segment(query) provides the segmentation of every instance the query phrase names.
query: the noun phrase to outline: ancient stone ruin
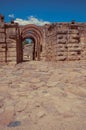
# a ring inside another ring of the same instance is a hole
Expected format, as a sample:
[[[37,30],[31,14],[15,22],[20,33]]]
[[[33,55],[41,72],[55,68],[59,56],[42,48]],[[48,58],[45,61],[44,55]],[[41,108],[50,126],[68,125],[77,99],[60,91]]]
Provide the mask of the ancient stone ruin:
[[[10,22],[12,23],[5,23],[3,15],[0,15],[0,64],[6,63],[7,64],[14,64],[19,63],[24,61],[24,50],[23,44],[22,44],[25,39],[29,38],[33,40],[33,45],[28,45],[28,59],[31,60],[35,60],[54,61],[63,61],[68,60],[66,61],[75,60],[86,60],[86,23],[80,23],[72,21],[73,22],[65,23],[57,23],[47,24],[43,26],[38,26],[30,24],[23,26],[21,26],[13,21]]]

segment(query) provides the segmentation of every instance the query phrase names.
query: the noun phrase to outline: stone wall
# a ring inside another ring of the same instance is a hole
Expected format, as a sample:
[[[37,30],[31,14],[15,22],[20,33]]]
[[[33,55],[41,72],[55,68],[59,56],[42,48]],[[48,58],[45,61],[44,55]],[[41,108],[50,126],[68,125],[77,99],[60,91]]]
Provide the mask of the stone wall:
[[[0,28],[0,63],[3,63],[1,64],[5,63],[5,59],[6,57],[5,58],[6,51],[5,47],[6,49],[5,39],[5,34],[4,29]]]
[[[43,38],[43,43],[41,43],[41,47],[42,49],[40,52],[40,60],[53,61],[61,61],[68,60],[66,61],[75,60],[86,60],[86,23],[51,23],[53,24],[48,24],[41,27],[43,30],[43,35],[42,40]],[[5,24],[2,24],[1,28],[0,26],[0,64],[6,63],[9,64],[18,63],[18,59],[20,63],[21,62],[22,62],[22,53],[23,49],[20,47],[22,47],[21,43],[22,44],[21,36],[18,32],[17,27],[15,23],[13,25],[13,23],[11,24],[6,24],[7,28],[4,28]],[[33,60],[32,56],[33,50],[30,48],[33,48],[29,46],[28,53],[30,56],[32,61]],[[24,54],[26,57],[26,50],[24,50]],[[21,26],[19,26],[19,29],[21,33]],[[36,36],[33,35],[33,36],[36,40]],[[37,39],[39,38],[38,36]],[[19,59],[20,57],[21,59]]]
[[[45,33],[46,49],[46,60],[51,61],[58,61],[63,60],[61,61],[68,60],[86,60],[86,30],[85,32],[86,26],[81,26],[83,28],[80,28],[80,26],[81,25],[69,23],[55,23],[57,24],[45,25]],[[82,31],[83,30],[85,31]]]
[[[86,27],[84,31],[81,31],[80,38],[80,43],[82,51],[81,55],[82,59],[85,59],[86,61]]]
[[[0,64],[5,64],[3,63],[9,64],[13,64],[17,63],[17,55],[16,50],[17,52],[16,38],[15,39],[16,32],[16,28],[6,27],[5,29],[5,25],[1,28],[0,29]]]
[[[16,64],[17,57],[16,50],[16,41],[11,39],[12,40],[9,39],[7,43],[8,50],[7,51],[7,62],[11,64]]]

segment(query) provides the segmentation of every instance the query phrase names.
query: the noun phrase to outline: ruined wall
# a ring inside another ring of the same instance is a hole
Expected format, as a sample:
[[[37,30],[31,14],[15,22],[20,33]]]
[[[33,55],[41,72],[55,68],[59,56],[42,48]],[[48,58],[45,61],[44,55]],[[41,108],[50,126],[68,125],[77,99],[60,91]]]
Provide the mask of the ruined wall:
[[[0,64],[4,64],[5,63],[9,64],[13,64],[17,63],[17,55],[16,50],[17,52],[16,38],[15,39],[16,35],[16,28],[11,27],[13,26],[13,24],[10,28],[9,25],[5,25],[7,26],[6,28],[4,23],[3,25],[4,26],[0,28]]]
[[[8,48],[7,53],[7,62],[11,64],[15,64],[16,62],[17,55],[16,54],[16,41],[14,40],[10,40],[9,38],[7,45]]]
[[[0,28],[0,63],[5,63],[6,57],[5,58],[6,51],[5,46],[6,48],[5,39],[5,34],[4,29]]]
[[[83,29],[85,30],[80,30],[80,43],[82,51],[81,55],[82,59],[86,59],[86,28]]]
[[[82,25],[77,23],[76,24],[68,23],[55,23],[57,24],[45,25],[45,33],[46,49],[46,60],[51,61],[68,60],[86,60],[86,30],[85,32],[86,28],[86,25]]]
[[[86,23],[53,23],[51,24],[45,25],[41,27],[43,30],[42,32],[43,34],[41,46],[41,47],[37,49],[41,49],[40,54],[40,60],[53,61],[61,61],[68,60],[66,61],[75,60],[86,60]],[[22,42],[21,35],[22,35],[19,31],[19,29],[21,33],[21,27],[14,23],[7,24],[2,22],[1,24],[0,22],[0,64],[6,63],[9,64],[9,63],[12,64],[18,63],[22,61],[22,55],[23,51],[22,46]],[[29,54],[31,58],[33,54],[33,51],[30,46],[28,50],[28,56]],[[37,38],[34,34],[33,36],[35,39],[39,39],[39,36]],[[24,53],[25,57],[27,55],[25,51],[26,51],[25,49]],[[31,34],[28,36],[32,36],[32,32],[30,30]],[[37,40],[39,41],[41,40]],[[36,44],[38,44],[37,42]],[[30,25],[29,26],[30,28]],[[41,38],[41,35],[40,36]]]

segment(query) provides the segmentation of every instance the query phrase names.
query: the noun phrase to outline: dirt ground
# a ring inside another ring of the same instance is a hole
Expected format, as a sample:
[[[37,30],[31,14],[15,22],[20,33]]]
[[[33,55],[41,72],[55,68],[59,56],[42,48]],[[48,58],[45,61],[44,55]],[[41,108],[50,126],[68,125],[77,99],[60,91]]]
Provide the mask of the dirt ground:
[[[86,130],[86,61],[76,61],[56,62],[58,63],[51,62],[33,61],[29,61],[31,62],[26,62],[13,66],[0,66],[0,130]]]

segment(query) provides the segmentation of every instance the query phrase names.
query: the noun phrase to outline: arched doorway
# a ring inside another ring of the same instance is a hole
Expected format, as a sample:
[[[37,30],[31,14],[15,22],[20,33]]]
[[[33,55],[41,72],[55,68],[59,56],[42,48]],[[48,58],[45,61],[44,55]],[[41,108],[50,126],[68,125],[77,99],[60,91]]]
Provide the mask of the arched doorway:
[[[31,38],[27,38],[22,41],[23,51],[23,61],[25,61],[36,60],[36,55],[35,44],[35,40]]]
[[[28,49],[30,52],[30,48],[32,48],[31,54],[30,55],[28,51],[28,57],[27,55],[29,61],[30,60],[40,60],[40,56],[42,51],[42,45],[43,35],[42,28],[38,26],[30,24],[25,26],[24,26],[21,32],[21,41],[24,45],[25,42],[29,42],[28,45],[25,45],[29,47]],[[24,50],[23,52],[24,47],[23,49],[24,46],[22,46],[23,58],[24,61]],[[31,40],[32,43],[30,43]]]

